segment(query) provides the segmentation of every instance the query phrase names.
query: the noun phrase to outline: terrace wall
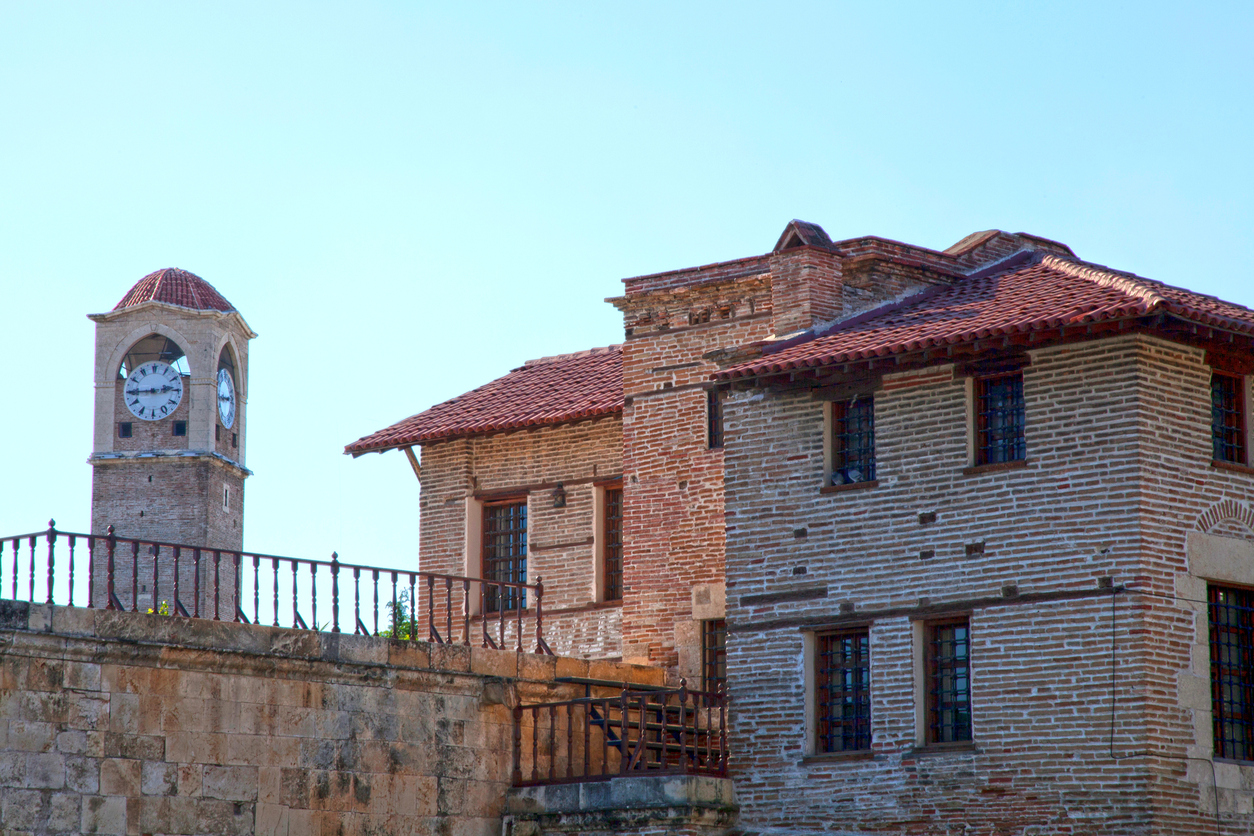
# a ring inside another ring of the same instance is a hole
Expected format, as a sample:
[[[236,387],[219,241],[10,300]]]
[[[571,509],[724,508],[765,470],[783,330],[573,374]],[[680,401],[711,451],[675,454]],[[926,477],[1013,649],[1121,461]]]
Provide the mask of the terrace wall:
[[[0,833],[215,834],[421,834],[498,836],[512,769],[512,705],[581,696],[583,688],[554,683],[560,675],[659,685],[661,670],[460,646],[447,646],[200,620],[0,602]]]

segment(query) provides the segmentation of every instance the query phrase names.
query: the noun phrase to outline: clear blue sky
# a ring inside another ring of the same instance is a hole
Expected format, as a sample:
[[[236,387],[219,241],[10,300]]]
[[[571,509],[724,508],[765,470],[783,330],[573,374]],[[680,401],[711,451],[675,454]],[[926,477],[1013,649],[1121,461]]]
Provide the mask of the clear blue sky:
[[[89,521],[93,327],[84,315],[109,310],[141,275],[168,265],[192,270],[216,286],[260,334],[252,350],[245,547],[255,550],[412,567],[417,550],[417,483],[401,453],[347,459],[343,444],[502,374],[528,358],[618,342],[622,323],[603,298],[619,294],[623,277],[766,252],[791,217],[820,223],[835,238],[874,234],[941,249],[977,229],[1028,231],[1067,242],[1081,257],[1254,306],[1254,4],[1088,3],[607,4],[0,3],[0,337],[13,373],[0,402],[0,535],[39,528],[53,515],[63,528],[85,530]]]

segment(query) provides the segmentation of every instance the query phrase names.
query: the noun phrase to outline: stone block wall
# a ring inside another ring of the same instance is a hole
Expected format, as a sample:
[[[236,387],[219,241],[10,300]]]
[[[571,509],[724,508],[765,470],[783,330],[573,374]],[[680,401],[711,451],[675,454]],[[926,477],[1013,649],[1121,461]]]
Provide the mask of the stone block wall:
[[[968,381],[949,366],[884,376],[875,392],[877,485],[823,493],[823,398],[806,391],[733,393],[728,397],[726,454],[728,663],[733,708],[733,768],[745,833],[1182,834],[1214,831],[1230,834],[1253,832],[1251,767],[1211,762],[1205,579],[1225,580],[1215,559],[1189,562],[1185,543],[1192,530],[1254,545],[1254,473],[1211,466],[1208,370],[1202,351],[1141,334],[1035,350],[1024,373],[1027,462],[1021,467],[970,469]],[[812,693],[806,693],[817,633],[852,626],[868,628],[871,648],[871,751],[816,755]],[[973,744],[952,749],[924,745],[920,722],[921,625],[948,614],[970,617]]]
[[[660,684],[662,671],[519,653],[155,616],[0,602],[0,833],[209,834],[421,834],[498,836],[512,767],[512,705],[582,695],[582,688],[554,684],[557,675]]]

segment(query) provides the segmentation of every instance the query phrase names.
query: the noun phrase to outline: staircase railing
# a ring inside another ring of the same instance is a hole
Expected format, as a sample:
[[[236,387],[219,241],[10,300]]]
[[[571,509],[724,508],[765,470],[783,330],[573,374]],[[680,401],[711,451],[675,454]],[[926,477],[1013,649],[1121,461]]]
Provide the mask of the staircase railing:
[[[274,626],[415,640],[422,638],[433,643],[470,645],[476,639],[482,646],[523,651],[534,629],[534,652],[552,655],[543,633],[543,585],[540,578],[533,584],[343,563],[333,551],[330,562],[117,536],[111,525],[105,535],[60,531],[50,519],[47,530],[0,538],[0,599],[10,592],[12,600],[259,624],[267,620]]]
[[[577,698],[515,707],[513,728],[514,744],[513,785],[524,786],[602,780],[628,774],[699,774],[726,777],[728,757],[726,730],[728,698],[726,694],[689,690],[683,680],[679,689],[632,690],[629,686],[612,696]]]

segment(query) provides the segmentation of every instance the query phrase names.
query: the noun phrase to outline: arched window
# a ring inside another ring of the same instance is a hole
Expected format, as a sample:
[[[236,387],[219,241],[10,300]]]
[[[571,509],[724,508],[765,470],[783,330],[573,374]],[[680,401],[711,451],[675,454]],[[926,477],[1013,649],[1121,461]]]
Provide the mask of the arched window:
[[[118,379],[125,379],[131,371],[146,362],[157,361],[167,364],[186,378],[191,374],[185,354],[179,345],[164,335],[153,333],[134,344],[125,356],[118,370]]]

